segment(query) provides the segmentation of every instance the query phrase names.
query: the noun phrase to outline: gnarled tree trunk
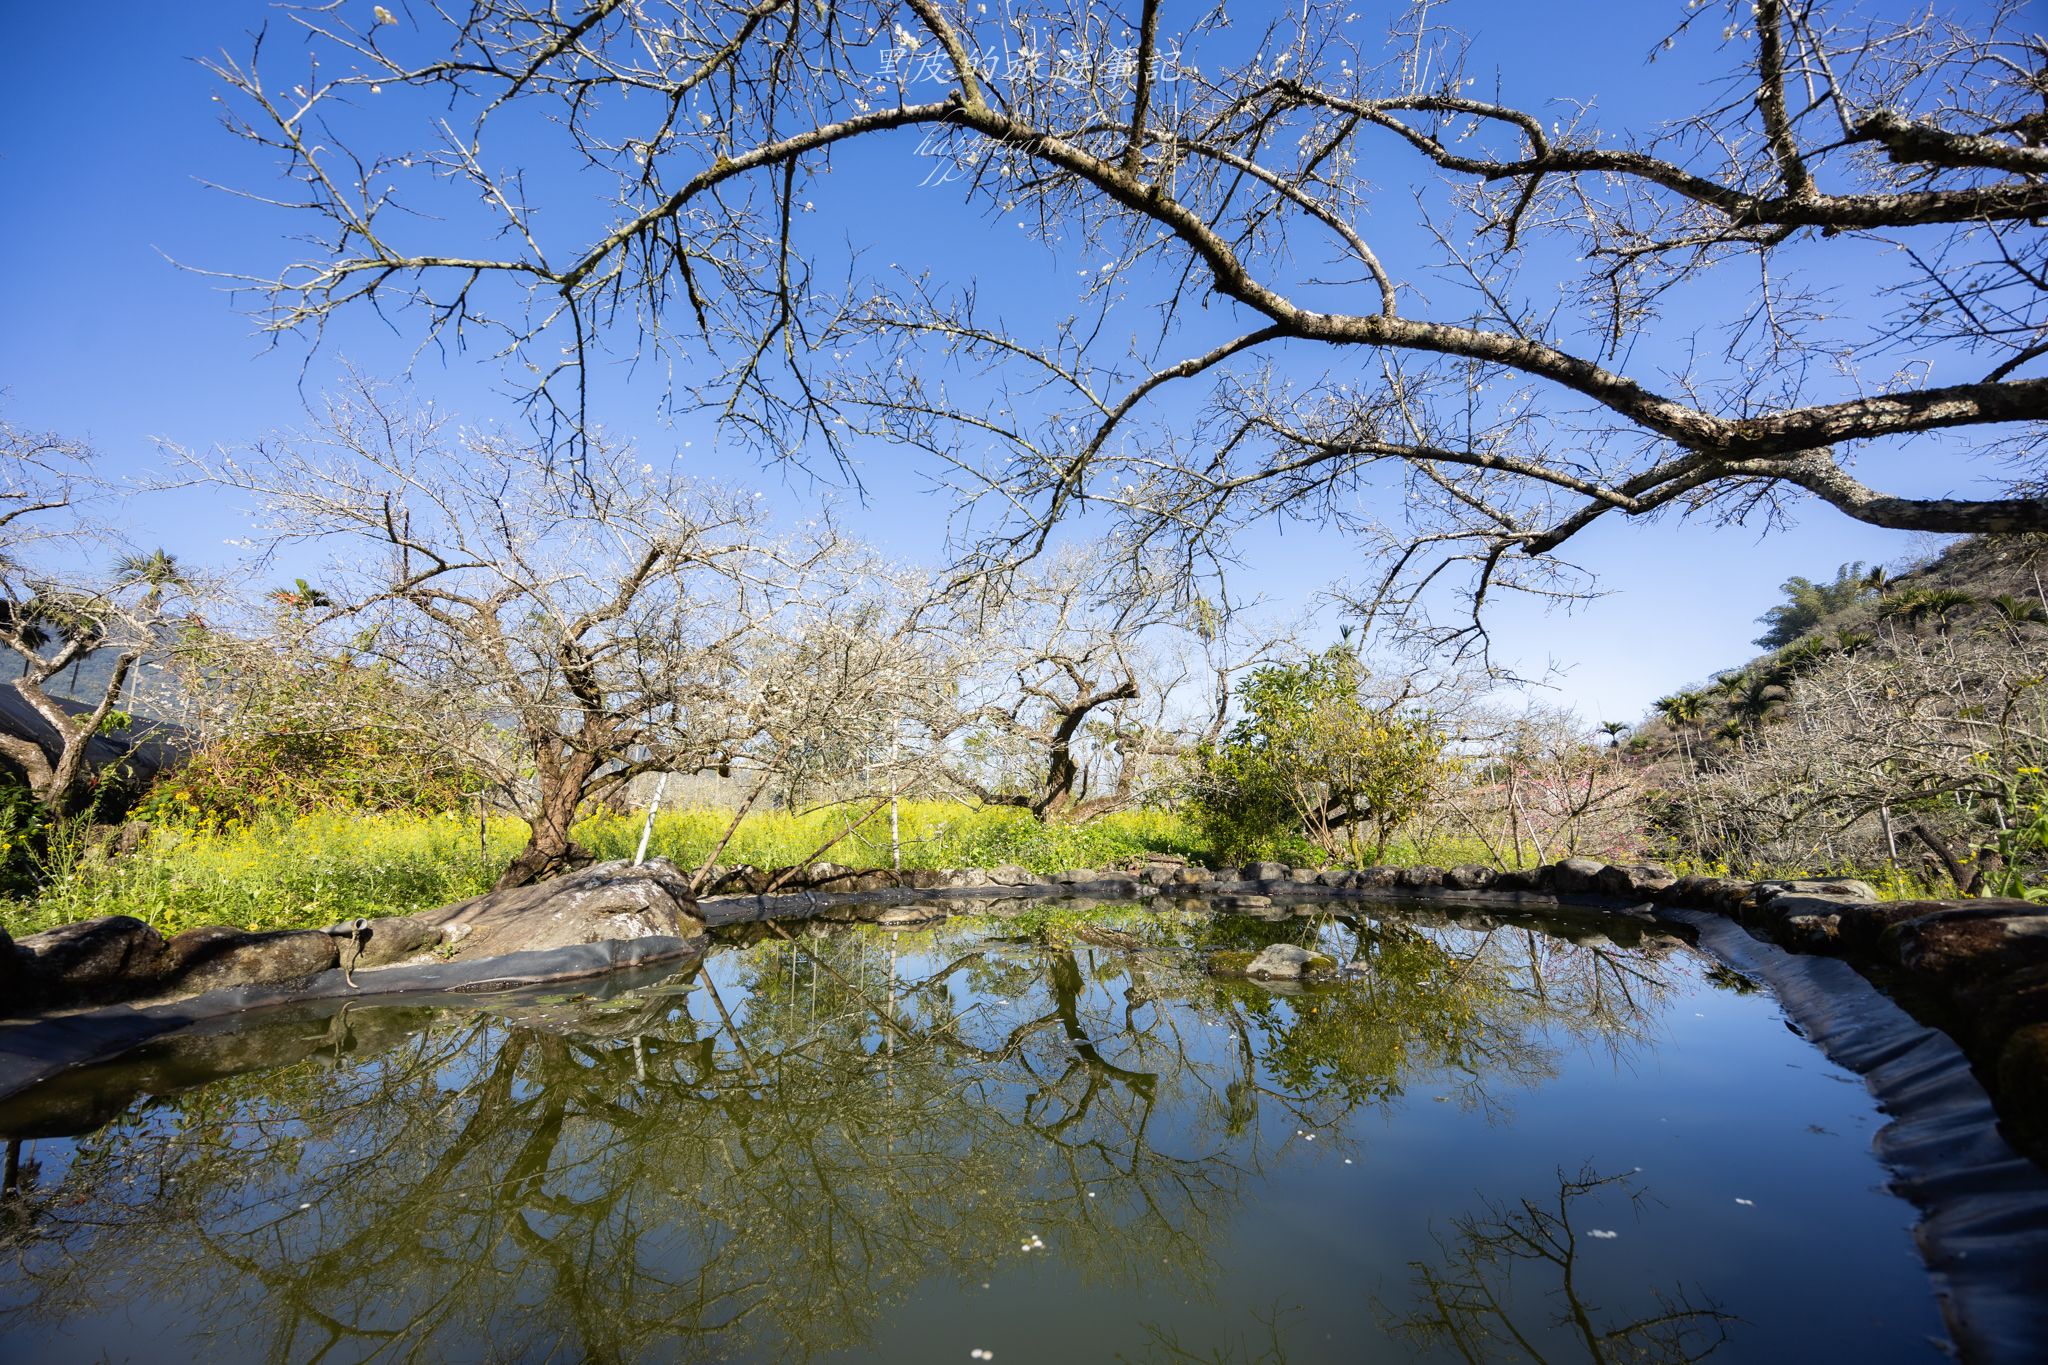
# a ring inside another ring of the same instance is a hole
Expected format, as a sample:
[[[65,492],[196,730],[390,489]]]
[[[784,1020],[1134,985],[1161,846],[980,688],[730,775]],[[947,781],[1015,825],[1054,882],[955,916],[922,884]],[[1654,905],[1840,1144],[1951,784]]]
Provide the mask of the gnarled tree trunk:
[[[589,854],[574,842],[570,832],[599,760],[593,752],[576,748],[541,772],[537,806],[528,818],[530,833],[528,842],[496,881],[494,891],[525,885],[568,870],[589,860]]]

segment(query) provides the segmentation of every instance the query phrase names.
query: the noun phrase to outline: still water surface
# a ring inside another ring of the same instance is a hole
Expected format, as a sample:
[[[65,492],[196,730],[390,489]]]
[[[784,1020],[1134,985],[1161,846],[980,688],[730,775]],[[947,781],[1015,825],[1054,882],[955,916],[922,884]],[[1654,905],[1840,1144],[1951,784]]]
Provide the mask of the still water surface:
[[[950,921],[929,931],[840,928],[718,944],[699,970],[594,994],[293,1013],[169,1044],[0,1107],[19,1185],[0,1205],[0,1361],[423,1361],[1504,1361],[1939,1361],[1941,1320],[1901,1203],[1869,1149],[1879,1117],[1862,1085],[1794,1035],[1770,997],[1679,942],[1652,933],[1625,943],[1545,921],[1347,911],[1343,920],[1211,921],[1107,906]],[[1211,979],[1206,951],[1315,940],[1361,974],[1307,990]]]

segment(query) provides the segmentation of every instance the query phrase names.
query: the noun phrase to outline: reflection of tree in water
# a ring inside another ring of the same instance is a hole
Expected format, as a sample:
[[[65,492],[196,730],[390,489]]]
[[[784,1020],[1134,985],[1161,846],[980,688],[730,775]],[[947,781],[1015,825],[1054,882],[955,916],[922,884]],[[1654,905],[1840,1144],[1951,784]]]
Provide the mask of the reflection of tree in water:
[[[1580,943],[1524,924],[1462,928],[1456,921],[1425,928],[1414,915],[1351,918],[1309,927],[1310,943],[1364,967],[1360,980],[1299,1005],[1257,988],[1241,988],[1223,1001],[1225,1010],[1261,1021],[1272,1048],[1261,1060],[1279,1084],[1339,1112],[1401,1096],[1409,1079],[1420,1074],[1488,1112],[1505,1113],[1505,1091],[1549,1079],[1556,1071],[1558,1032],[1611,1051],[1636,1045],[1650,1028],[1668,981],[1659,958],[1666,944],[1624,949],[1601,935],[1583,935]]]
[[[131,1299],[181,1301],[198,1344],[269,1359],[434,1359],[488,1341],[498,1356],[613,1359],[761,1350],[792,1359],[867,1344],[890,1307],[935,1272],[970,1290],[1036,1237],[1090,1284],[1133,1288],[1163,1279],[1199,1296],[1215,1278],[1208,1248],[1295,1123],[1325,1124],[1395,1095],[1417,1068],[1455,1071],[1472,1091],[1549,1074],[1555,1029],[1611,1040],[1640,1029],[1656,965],[1647,955],[1584,949],[1521,931],[1414,930],[1392,921],[1307,930],[1347,936],[1369,970],[1362,980],[1294,995],[1209,978],[1184,940],[1133,952],[1001,942],[966,925],[896,939],[872,930],[765,940],[723,949],[711,972],[610,1002],[544,1000],[494,1015],[381,1007],[239,1031],[216,1073],[286,1058],[288,1064],[195,1085],[206,1065],[146,1060],[126,1073],[140,1100],[76,1146],[68,1170],[10,1195],[0,1233],[14,1285],[0,1284],[0,1329],[106,1311]],[[1631,973],[1634,1014],[1613,1006],[1617,963]]]
[[[1452,1349],[1465,1362],[1526,1361],[1541,1365],[1583,1362],[1587,1365],[1683,1365],[1703,1359],[1725,1342],[1731,1317],[1711,1305],[1694,1306],[1681,1291],[1656,1294],[1649,1313],[1611,1313],[1590,1300],[1579,1271],[1582,1232],[1573,1225],[1574,1205],[1610,1187],[1627,1194],[1632,1207],[1648,1196],[1627,1174],[1600,1176],[1587,1169],[1575,1177],[1560,1176],[1555,1198],[1488,1205],[1486,1213],[1455,1219],[1451,1238],[1439,1238],[1440,1264],[1413,1263],[1416,1307],[1404,1316],[1381,1312],[1390,1330],[1423,1347]],[[1517,1272],[1542,1285],[1542,1312],[1516,1301]]]

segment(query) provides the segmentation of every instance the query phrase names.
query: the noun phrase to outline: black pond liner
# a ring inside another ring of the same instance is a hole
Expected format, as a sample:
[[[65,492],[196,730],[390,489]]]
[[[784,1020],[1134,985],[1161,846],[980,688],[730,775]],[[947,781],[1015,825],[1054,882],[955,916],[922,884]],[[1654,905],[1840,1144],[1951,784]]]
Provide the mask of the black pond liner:
[[[1736,922],[1702,910],[1659,909],[1659,917],[1695,931],[1699,947],[1766,984],[1797,1030],[1833,1061],[1862,1077],[1890,1121],[1874,1137],[1875,1154],[1896,1174],[1891,1189],[1923,1210],[1915,1234],[1957,1346],[1966,1362],[2028,1363],[2048,1359],[2048,1175],[2011,1148],[2000,1134],[1994,1109],[1961,1050],[1947,1035],[1920,1023],[1843,960],[1796,954],[1754,937]]]

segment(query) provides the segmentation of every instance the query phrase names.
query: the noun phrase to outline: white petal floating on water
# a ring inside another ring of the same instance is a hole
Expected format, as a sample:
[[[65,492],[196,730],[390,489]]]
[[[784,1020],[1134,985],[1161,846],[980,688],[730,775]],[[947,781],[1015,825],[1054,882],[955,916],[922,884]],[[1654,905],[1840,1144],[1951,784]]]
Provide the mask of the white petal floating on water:
[[[1753,1207],[1755,1202],[1750,1199],[1740,1197],[1736,1197],[1735,1202],[1739,1205]]]
[[[1610,1240],[1618,1237],[1618,1232],[1612,1230],[1598,1229],[1591,1229],[1588,1234],[1595,1239]]]

